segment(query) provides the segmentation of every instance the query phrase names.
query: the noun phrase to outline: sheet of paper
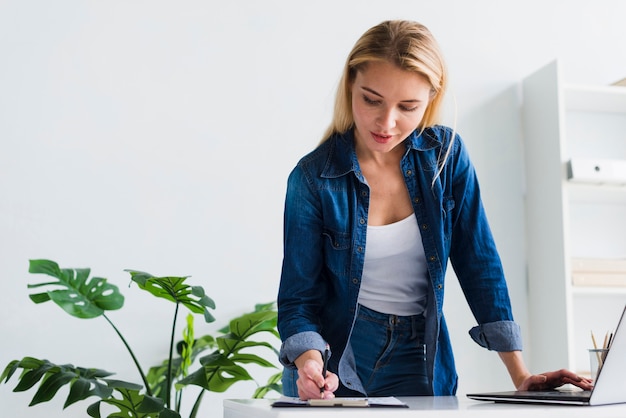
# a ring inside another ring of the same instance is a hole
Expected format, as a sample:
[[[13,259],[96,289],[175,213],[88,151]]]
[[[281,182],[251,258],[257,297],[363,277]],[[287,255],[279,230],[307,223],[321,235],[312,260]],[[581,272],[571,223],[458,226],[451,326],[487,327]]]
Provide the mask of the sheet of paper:
[[[363,407],[409,407],[405,403],[394,397],[339,397],[328,399],[313,399],[308,401],[302,400],[296,397],[289,397],[283,396],[272,403],[272,406],[277,407]]]
[[[399,407],[409,407],[405,403],[394,397],[371,397],[367,399],[371,406],[378,406]]]

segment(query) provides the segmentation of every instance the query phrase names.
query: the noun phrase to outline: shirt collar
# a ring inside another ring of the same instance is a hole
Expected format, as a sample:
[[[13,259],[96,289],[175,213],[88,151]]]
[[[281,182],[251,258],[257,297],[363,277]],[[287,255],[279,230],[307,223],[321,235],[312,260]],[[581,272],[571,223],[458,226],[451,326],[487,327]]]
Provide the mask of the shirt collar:
[[[327,144],[330,148],[328,152],[328,157],[324,168],[322,171],[321,176],[325,178],[333,178],[340,177],[354,171],[358,178],[362,178],[354,145],[354,137],[353,130],[351,129],[343,134],[335,134],[329,139]],[[426,128],[421,132],[418,130],[413,131],[407,138],[404,143],[407,148],[407,154],[411,150],[426,151],[441,146],[442,142],[432,129]]]

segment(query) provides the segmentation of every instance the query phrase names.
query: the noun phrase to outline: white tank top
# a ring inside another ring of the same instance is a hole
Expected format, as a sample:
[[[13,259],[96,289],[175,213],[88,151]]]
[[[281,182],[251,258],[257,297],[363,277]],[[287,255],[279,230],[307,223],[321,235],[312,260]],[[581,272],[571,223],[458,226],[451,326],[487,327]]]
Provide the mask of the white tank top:
[[[366,249],[362,279],[358,302],[363,305],[378,312],[403,316],[420,314],[424,312],[426,303],[428,284],[428,276],[426,260],[416,217],[412,214],[405,219],[388,225],[367,227]]]

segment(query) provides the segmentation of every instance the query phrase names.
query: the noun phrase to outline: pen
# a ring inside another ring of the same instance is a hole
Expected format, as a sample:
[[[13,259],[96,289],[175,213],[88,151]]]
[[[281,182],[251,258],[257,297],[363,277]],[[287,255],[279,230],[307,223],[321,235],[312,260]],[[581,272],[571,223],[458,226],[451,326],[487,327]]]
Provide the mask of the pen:
[[[594,349],[597,350],[598,350],[597,342],[596,341],[593,331],[591,331],[591,336]],[[596,355],[599,366],[600,365],[602,364],[602,361],[600,353],[597,351],[596,351]]]
[[[610,349],[613,337],[613,332],[609,333],[604,346],[604,350],[602,354],[602,362],[603,364],[605,360],[609,350]]]
[[[323,356],[323,364],[322,375],[326,380],[328,362],[329,354],[329,346],[327,343],[325,349]],[[320,389],[320,393],[323,398],[325,383]]]

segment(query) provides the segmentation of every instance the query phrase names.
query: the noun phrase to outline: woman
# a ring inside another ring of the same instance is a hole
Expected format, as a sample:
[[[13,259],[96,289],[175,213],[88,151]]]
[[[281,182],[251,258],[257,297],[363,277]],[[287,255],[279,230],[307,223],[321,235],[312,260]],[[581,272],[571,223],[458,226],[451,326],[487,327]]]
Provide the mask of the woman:
[[[447,82],[445,65],[437,43],[426,27],[411,21],[385,21],[367,31],[356,43],[348,58],[337,95],[333,120],[319,147],[301,159],[289,176],[285,207],[284,232],[284,256],[278,302],[284,394],[305,399],[340,396],[454,395],[458,384],[452,351],[442,310],[446,267],[450,260],[478,325],[470,331],[472,338],[483,347],[498,352],[517,389],[542,389],[570,383],[589,390],[591,382],[565,370],[532,376],[522,360],[520,328],[513,320],[504,273],[481,201],[477,179],[462,140],[453,130],[437,124]],[[322,354],[329,346],[331,354],[326,374]]]

